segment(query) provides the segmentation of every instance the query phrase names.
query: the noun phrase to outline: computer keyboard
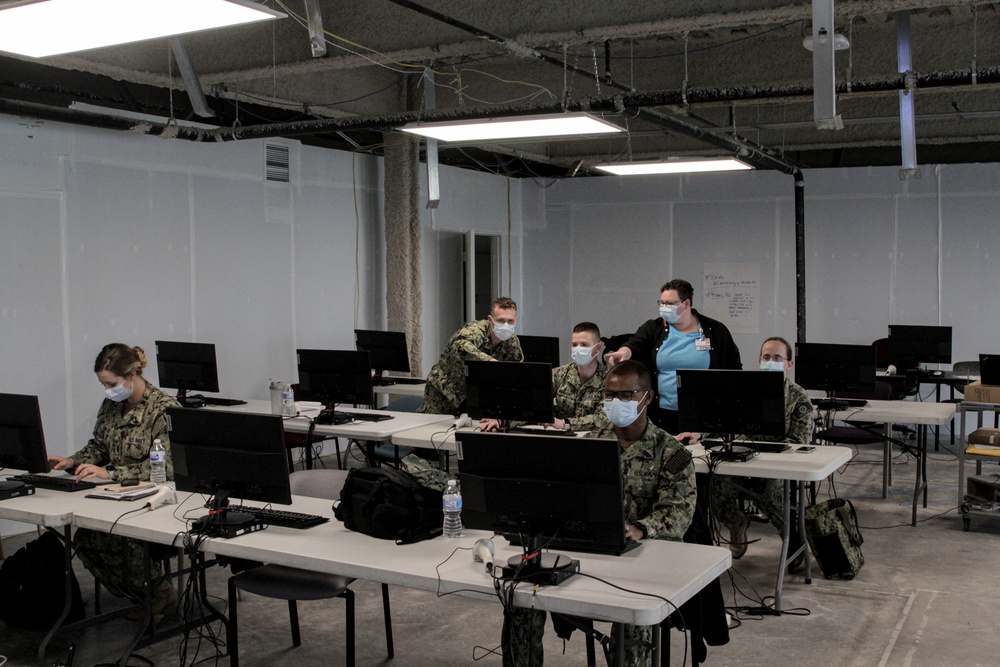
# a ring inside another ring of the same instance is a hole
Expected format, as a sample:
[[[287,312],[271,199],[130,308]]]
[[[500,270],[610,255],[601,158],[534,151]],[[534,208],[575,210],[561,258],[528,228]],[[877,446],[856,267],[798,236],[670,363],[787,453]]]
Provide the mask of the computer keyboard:
[[[548,428],[544,429],[540,428],[527,428],[516,426],[514,426],[507,429],[508,433],[524,434],[546,436],[565,436],[574,437],[578,434],[574,431],[563,430],[552,428]]]
[[[830,409],[835,404],[845,405],[849,408],[861,408],[867,406],[869,402],[865,399],[847,398],[838,398],[834,399],[818,398],[810,398],[812,404],[822,409]]]
[[[316,515],[242,505],[229,505],[226,511],[252,514],[257,519],[263,523],[275,526],[303,529],[328,522],[328,518]]]
[[[205,405],[226,406],[242,405],[247,403],[246,401],[238,399],[215,397],[197,396]]]
[[[381,378],[373,379],[373,386],[390,386],[398,384],[403,385],[410,385],[423,384],[427,381],[423,378],[388,376],[384,376]]]
[[[11,479],[31,484],[38,488],[61,491],[71,492],[95,489],[97,485],[91,482],[77,480],[71,476],[62,477],[40,474],[25,473],[13,476],[9,479]]]
[[[754,441],[738,440],[731,443],[735,446],[749,447],[763,453],[782,453],[792,449],[788,444],[763,441]],[[724,441],[717,439],[707,439],[702,441],[703,446],[706,448],[716,447],[724,445]]]
[[[323,410],[315,419],[316,423],[322,425],[340,425],[357,421],[378,422],[393,419],[392,415],[381,414],[377,413],[358,413],[339,410],[333,411]]]

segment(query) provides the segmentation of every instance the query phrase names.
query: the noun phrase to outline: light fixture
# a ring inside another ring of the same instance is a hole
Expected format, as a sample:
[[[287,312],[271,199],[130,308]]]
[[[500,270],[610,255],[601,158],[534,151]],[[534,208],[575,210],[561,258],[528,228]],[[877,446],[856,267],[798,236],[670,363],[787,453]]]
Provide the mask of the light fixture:
[[[0,50],[36,58],[181,34],[284,17],[281,13],[247,0],[39,0],[31,2],[14,4],[0,9]]]
[[[847,37],[840,33],[834,33],[833,39],[834,43],[834,50],[845,50],[850,48],[850,43]],[[810,51],[813,51],[813,35],[808,35],[803,38],[803,47]],[[821,37],[821,39],[825,39],[825,37]]]
[[[623,132],[624,128],[585,113],[567,113],[537,116],[505,117],[469,120],[420,123],[410,123],[400,128],[402,131],[447,142],[493,141],[501,140],[591,135]]]
[[[662,161],[646,161],[623,163],[612,163],[596,165],[596,169],[616,175],[669,174],[748,170],[754,168],[749,165],[734,158],[722,158],[673,159]]]

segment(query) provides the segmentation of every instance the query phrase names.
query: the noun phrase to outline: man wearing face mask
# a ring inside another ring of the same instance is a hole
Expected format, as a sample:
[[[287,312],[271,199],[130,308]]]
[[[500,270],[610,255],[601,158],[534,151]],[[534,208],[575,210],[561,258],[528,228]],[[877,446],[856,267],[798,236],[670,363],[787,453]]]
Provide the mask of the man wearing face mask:
[[[92,436],[87,445],[69,457],[48,456],[50,469],[72,471],[79,480],[150,480],[149,451],[155,438],[160,440],[166,452],[166,473],[168,481],[174,478],[166,416],[167,407],[179,407],[179,403],[146,380],[141,373],[147,362],[143,348],[114,343],[105,346],[97,357],[94,370],[106,396],[100,407]],[[147,570],[152,573],[155,586],[152,597],[154,615],[167,611],[177,602],[177,592],[168,581],[160,579],[160,564],[155,560],[145,561],[141,542],[81,528],[74,537],[77,554],[85,565],[111,593],[137,600],[142,600]],[[140,620],[144,615],[129,614],[129,618]]]
[[[645,363],[655,381],[656,399],[650,407],[650,420],[671,434],[678,434],[678,408],[676,386],[676,370],[684,368],[742,370],[739,350],[725,325],[701,314],[692,307],[693,289],[690,283],[684,280],[675,279],[663,284],[658,302],[659,316],[644,323],[619,350],[605,355],[609,366],[633,358]]]
[[[591,431],[604,417],[602,411],[604,388],[607,370],[600,362],[603,347],[598,326],[591,322],[582,322],[573,327],[571,342],[571,362],[552,370],[555,421],[549,426],[562,430]]]
[[[749,520],[746,514],[739,509],[739,498],[752,499],[780,534],[783,527],[783,519],[780,501],[782,486],[781,480],[753,478],[734,478],[720,475],[712,486],[712,508],[718,521],[729,529],[730,537],[729,547],[735,560],[741,558],[747,550],[747,531]],[[786,435],[782,438],[778,437],[747,434],[741,438],[753,440],[801,444],[810,442],[813,424],[812,415],[813,409],[808,395],[804,389],[787,378],[787,372],[793,368],[792,348],[784,338],[770,337],[764,341],[760,354],[760,370],[780,372],[784,375]],[[797,548],[798,544],[793,541],[792,548]],[[793,539],[797,537],[797,533],[793,533]]]
[[[517,337],[514,333],[517,316],[517,304],[508,297],[498,297],[491,305],[490,313],[486,319],[469,322],[451,337],[437,364],[433,367],[428,377],[424,392],[424,402],[417,412],[429,414],[451,414],[457,416],[463,411],[466,397],[465,360],[523,362],[523,354]]]
[[[626,361],[608,370],[603,393],[603,412],[608,419],[590,435],[617,439],[622,449],[620,465],[624,492],[623,503],[626,517],[625,534],[628,540],[657,539],[680,541],[691,523],[696,503],[695,474],[691,454],[674,438],[648,420],[647,409],[653,400],[651,377],[646,367],[635,361]],[[542,640],[546,613],[531,609],[513,608],[509,624],[505,624],[503,667],[525,667],[542,664]],[[646,667],[651,665],[651,628],[643,626],[625,625],[625,664],[629,667]],[[611,637],[617,636],[613,626]],[[612,653],[616,649],[612,638]]]

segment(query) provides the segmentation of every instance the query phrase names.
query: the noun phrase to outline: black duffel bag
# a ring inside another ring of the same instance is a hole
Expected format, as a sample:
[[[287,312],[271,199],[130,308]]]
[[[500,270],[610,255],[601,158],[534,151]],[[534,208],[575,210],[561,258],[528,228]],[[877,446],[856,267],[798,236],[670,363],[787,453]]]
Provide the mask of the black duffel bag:
[[[341,492],[340,500],[334,503],[333,508],[336,518],[344,523],[346,528],[378,538],[394,540],[398,544],[414,543],[440,535],[442,531],[443,517],[441,493],[423,486],[406,473],[392,468],[365,467],[350,470]]]
[[[851,501],[841,498],[834,498],[809,507],[805,511],[806,534],[810,547],[826,578],[831,579],[853,579],[864,565],[864,558],[861,548],[863,541],[855,509]]]

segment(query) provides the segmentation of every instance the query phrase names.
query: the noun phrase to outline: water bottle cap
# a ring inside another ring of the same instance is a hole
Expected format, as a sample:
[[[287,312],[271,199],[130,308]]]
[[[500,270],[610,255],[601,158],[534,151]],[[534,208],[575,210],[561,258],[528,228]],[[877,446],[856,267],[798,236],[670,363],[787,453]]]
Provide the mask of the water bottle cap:
[[[447,480],[447,482],[448,485],[456,485],[458,484],[458,480],[456,479],[451,479]]]

